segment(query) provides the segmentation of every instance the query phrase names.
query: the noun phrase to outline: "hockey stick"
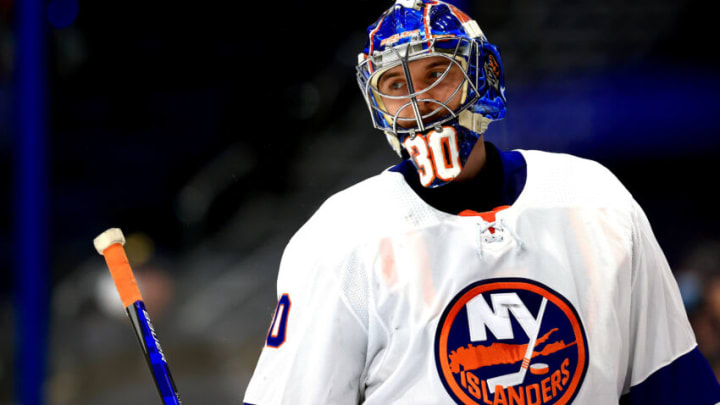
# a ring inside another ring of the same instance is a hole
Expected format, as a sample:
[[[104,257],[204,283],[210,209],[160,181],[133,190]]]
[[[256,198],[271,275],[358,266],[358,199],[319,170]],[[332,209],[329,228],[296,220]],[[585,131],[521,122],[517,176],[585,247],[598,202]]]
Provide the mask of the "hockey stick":
[[[488,379],[487,382],[488,387],[491,393],[495,393],[495,387],[499,385],[503,387],[514,386],[522,383],[530,363],[538,335],[539,335],[542,319],[546,305],[547,299],[543,297],[536,322],[537,326],[534,336],[532,336],[528,344],[525,355],[522,362],[520,370],[517,372],[499,376]]]
[[[120,228],[110,228],[94,239],[94,245],[99,254],[104,256],[109,269],[138,339],[164,405],[182,405],[165,357],[150,319],[127,258],[124,248],[125,239]]]

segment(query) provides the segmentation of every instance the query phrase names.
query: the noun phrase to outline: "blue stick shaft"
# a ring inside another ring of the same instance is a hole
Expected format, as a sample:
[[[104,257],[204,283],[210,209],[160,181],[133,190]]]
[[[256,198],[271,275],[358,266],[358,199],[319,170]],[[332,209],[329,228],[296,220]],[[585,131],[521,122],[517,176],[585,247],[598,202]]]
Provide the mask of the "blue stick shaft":
[[[143,301],[137,301],[126,308],[127,312],[144,353],[158,390],[161,397],[165,405],[182,405],[167,362],[164,355],[158,339],[147,312]]]

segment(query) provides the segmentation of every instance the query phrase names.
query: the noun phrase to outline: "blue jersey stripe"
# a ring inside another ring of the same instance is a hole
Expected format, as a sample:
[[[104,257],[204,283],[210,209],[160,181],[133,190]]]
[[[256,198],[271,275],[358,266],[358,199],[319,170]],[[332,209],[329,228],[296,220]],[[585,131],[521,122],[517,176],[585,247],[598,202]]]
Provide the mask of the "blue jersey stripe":
[[[620,400],[620,405],[646,404],[675,404],[714,405],[720,402],[720,385],[707,361],[696,346],[695,349],[680,357],[668,365],[656,371],[641,383],[631,387],[630,392],[622,396]]]

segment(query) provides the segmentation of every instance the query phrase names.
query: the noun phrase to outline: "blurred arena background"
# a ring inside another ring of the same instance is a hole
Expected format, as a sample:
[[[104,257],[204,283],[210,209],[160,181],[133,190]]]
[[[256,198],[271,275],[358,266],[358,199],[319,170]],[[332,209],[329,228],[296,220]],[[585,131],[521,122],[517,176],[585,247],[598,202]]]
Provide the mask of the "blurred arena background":
[[[395,163],[395,157],[380,132],[373,130],[354,78],[356,55],[363,47],[365,29],[392,1],[255,3],[251,2],[169,2],[57,0],[0,0],[0,157],[3,190],[0,241],[0,404],[158,404],[153,383],[101,257],[93,250],[92,239],[108,227],[120,226],[128,237],[127,250],[185,404],[239,404],[263,343],[276,298],[274,282],[281,253],[290,236],[328,196]],[[720,60],[715,43],[715,17],[700,0],[572,1],[507,0],[503,1],[452,1],[476,18],[490,40],[501,48],[507,79],[508,118],[491,126],[486,139],[505,149],[538,149],[571,153],[599,161],[614,171],[644,207],[677,278],[702,351],[720,376],[720,198],[716,192],[720,146]],[[30,23],[43,30],[33,64],[25,65],[34,38],[22,34]],[[22,100],[31,93],[41,102],[34,115],[27,115]],[[28,87],[21,77],[29,72],[43,79]],[[27,143],[28,127],[41,136]]]

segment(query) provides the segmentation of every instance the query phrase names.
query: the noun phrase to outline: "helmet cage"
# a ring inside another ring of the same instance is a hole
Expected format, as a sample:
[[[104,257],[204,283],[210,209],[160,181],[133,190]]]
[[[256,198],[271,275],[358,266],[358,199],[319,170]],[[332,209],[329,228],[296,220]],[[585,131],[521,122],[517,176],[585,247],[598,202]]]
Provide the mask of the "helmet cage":
[[[483,43],[479,40],[456,36],[433,37],[428,40],[412,40],[404,44],[387,48],[382,52],[374,52],[359,63],[357,67],[357,80],[371,114],[374,127],[381,130],[390,132],[398,136],[424,131],[428,128],[440,126],[445,123],[458,118],[458,114],[474,105],[479,98],[478,83],[485,84],[485,72],[479,68],[482,56],[481,47]],[[443,57],[450,62],[441,75],[428,87],[419,90],[415,90],[408,65],[414,61],[432,57]],[[397,66],[402,66],[408,89],[407,94],[393,95],[383,93],[377,86],[380,76],[388,70]],[[463,78],[446,100],[440,100],[418,97],[439,85],[447,76],[454,65],[462,72]],[[393,115],[385,109],[383,99],[392,99],[407,100]],[[436,103],[437,107],[424,115],[420,114],[419,103]],[[460,97],[460,105],[454,110],[447,105],[456,97]],[[413,118],[399,117],[406,108],[412,108]],[[397,124],[415,121],[415,126]],[[430,120],[434,115],[438,120]]]

